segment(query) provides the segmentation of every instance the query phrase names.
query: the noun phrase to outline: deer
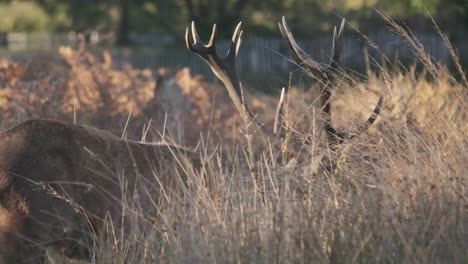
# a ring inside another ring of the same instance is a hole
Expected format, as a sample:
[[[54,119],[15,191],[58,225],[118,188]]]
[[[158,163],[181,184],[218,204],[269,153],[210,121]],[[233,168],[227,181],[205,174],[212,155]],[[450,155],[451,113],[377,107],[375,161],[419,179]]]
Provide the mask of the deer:
[[[35,119],[24,122],[0,134],[0,264],[11,263],[44,263],[48,246],[55,248],[69,258],[89,260],[92,256],[89,242],[93,235],[98,234],[109,217],[117,227],[124,216],[121,203],[121,199],[130,199],[136,194],[141,195],[142,185],[154,201],[160,200],[163,191],[168,192],[179,183],[187,181],[183,166],[185,160],[191,163],[193,167],[201,166],[199,157],[195,152],[176,145],[143,143],[122,139],[108,132],[94,128],[48,120]],[[182,171],[178,175],[175,171]]]
[[[273,142],[277,142],[281,135],[281,127],[285,126],[284,121],[285,104],[288,93],[286,88],[282,89],[275,117],[273,131],[269,131],[264,125],[257,120],[255,115],[251,111],[245,100],[242,85],[238,78],[238,74],[236,68],[236,59],[239,53],[242,40],[243,32],[241,28],[243,22],[239,22],[233,33],[230,47],[225,57],[220,57],[216,50],[216,24],[213,25],[211,36],[209,41],[206,45],[202,42],[198,33],[194,21],[192,21],[191,26],[186,28],[185,41],[188,49],[203,59],[210,67],[212,71],[224,85],[234,105],[245,124],[246,128],[251,127],[270,138]],[[318,73],[318,83],[323,85],[320,100],[320,108],[323,114],[324,124],[328,145],[332,150],[336,150],[337,146],[347,140],[353,139],[366,131],[375,121],[379,115],[383,102],[383,96],[380,97],[370,117],[352,133],[344,131],[340,131],[333,126],[331,118],[331,99],[336,78],[340,71],[340,67],[339,63],[345,20],[343,19],[339,28],[334,27],[330,60],[329,64],[323,65],[310,58],[307,54],[297,43],[287,24],[285,17],[283,16],[281,21],[278,25],[282,36],[294,55],[294,59],[299,66],[304,68],[309,71]]]

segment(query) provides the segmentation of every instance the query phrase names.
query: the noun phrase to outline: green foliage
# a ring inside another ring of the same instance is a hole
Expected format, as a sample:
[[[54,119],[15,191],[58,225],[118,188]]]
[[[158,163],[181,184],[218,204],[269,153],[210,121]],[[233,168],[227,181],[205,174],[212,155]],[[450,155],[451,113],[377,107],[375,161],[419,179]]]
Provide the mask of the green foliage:
[[[6,3],[0,3],[0,32],[9,32],[13,31],[20,32],[47,31],[50,25],[50,18],[40,6],[33,2],[25,2],[13,1]]]
[[[70,30],[83,31],[94,29],[117,32],[118,39],[126,40],[119,35],[127,35],[131,32],[146,33],[167,32],[181,37],[187,24],[192,20],[196,20],[203,36],[208,35],[212,24],[216,22],[219,28],[232,28],[240,20],[245,21],[247,32],[266,35],[278,33],[276,23],[283,15],[287,16],[290,24],[295,30],[296,35],[306,35],[312,31],[328,30],[338,19],[338,14],[345,16],[356,26],[372,26],[379,19],[376,15],[375,9],[381,10],[389,15],[402,17],[427,16],[427,10],[439,21],[446,22],[462,21],[468,26],[468,5],[465,0],[337,0],[330,1],[318,0],[202,0],[45,0],[0,0],[0,31],[66,31]],[[228,37],[221,35],[230,30],[220,31],[221,37]]]
[[[100,0],[93,1],[91,0],[29,0],[35,2],[41,6],[49,15],[52,19],[51,30],[79,30],[77,31],[87,30],[91,28],[102,27],[110,29],[113,22],[111,18],[114,12],[114,1]]]
[[[385,11],[391,14],[402,16],[418,14],[423,14],[427,11],[432,12],[437,12],[437,8],[442,2],[446,4],[450,5],[450,2],[455,2],[453,1],[429,0],[382,0],[382,6]]]

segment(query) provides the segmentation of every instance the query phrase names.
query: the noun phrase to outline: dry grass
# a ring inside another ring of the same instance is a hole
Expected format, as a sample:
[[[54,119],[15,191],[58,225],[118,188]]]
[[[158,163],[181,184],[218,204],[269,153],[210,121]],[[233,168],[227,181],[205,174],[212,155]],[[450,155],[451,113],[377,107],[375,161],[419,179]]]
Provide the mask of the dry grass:
[[[2,107],[2,127],[31,116],[71,120],[74,112],[79,122],[93,123],[114,131],[121,131],[128,112],[132,111],[131,131],[135,137],[149,117],[155,130],[165,128],[180,142],[198,143],[198,150],[205,161],[202,170],[192,174],[182,192],[169,192],[163,201],[153,201],[150,196],[132,201],[122,201],[128,213],[124,232],[117,231],[109,224],[104,234],[96,238],[99,246],[95,246],[96,263],[415,263],[468,263],[468,148],[467,87],[453,80],[442,67],[431,64],[430,73],[439,72],[437,79],[415,71],[385,70],[369,75],[367,81],[345,79],[337,86],[338,92],[333,99],[333,120],[339,127],[350,128],[369,114],[379,94],[385,94],[385,106],[377,123],[363,136],[345,143],[333,153],[326,149],[318,112],[313,106],[316,95],[293,88],[289,101],[287,120],[292,151],[283,153],[262,144],[261,135],[256,135],[255,164],[248,164],[245,148],[236,126],[240,121],[219,87],[192,76],[186,71],[167,75],[163,85],[157,87],[158,73],[129,67],[121,70],[114,69],[109,55],[100,60],[92,54],[62,49],[57,69],[45,69],[44,76],[26,78],[28,72],[9,60],[3,70]],[[263,97],[262,101],[256,101],[255,108],[270,125],[273,115],[273,100]],[[56,252],[50,251],[50,263],[65,262]],[[156,211],[156,215],[148,217],[146,211]]]

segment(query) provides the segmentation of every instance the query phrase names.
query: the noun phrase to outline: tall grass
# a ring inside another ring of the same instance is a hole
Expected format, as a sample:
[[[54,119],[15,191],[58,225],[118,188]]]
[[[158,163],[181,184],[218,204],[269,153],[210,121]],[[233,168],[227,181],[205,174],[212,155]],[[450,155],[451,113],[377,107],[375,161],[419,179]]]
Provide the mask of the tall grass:
[[[117,230],[109,220],[102,234],[97,235],[94,247],[95,263],[369,263],[468,263],[468,177],[468,145],[467,86],[451,76],[443,67],[432,62],[428,56],[422,58],[431,77],[417,70],[380,67],[380,71],[369,74],[365,80],[348,75],[337,86],[333,101],[333,120],[339,127],[350,129],[371,112],[378,94],[385,94],[385,106],[376,124],[365,134],[341,145],[334,151],[327,149],[320,122],[320,110],[313,107],[316,93],[293,88],[289,99],[287,121],[291,148],[281,157],[276,149],[264,144],[260,134],[255,135],[256,148],[254,164],[248,164],[249,158],[235,125],[223,130],[215,123],[224,121],[224,115],[210,109],[197,112],[196,115],[208,115],[203,122],[215,122],[199,138],[197,149],[204,162],[201,169],[193,170],[190,164],[182,163],[189,175],[186,185],[181,183],[177,191],[166,189],[162,200],[156,200],[141,186],[140,193],[131,201],[121,201],[126,211],[123,230]],[[261,107],[267,120],[273,119],[273,105],[269,100]],[[58,253],[50,250],[49,263],[66,262]],[[185,90],[184,94],[200,99],[206,95]],[[170,118],[165,121],[168,126],[179,121]],[[210,86],[204,82],[193,81],[200,86]],[[164,172],[180,177],[169,169]],[[424,52],[424,48],[416,44],[419,52]],[[98,71],[115,71],[109,67]],[[154,184],[159,184],[155,173]],[[89,70],[81,67],[81,73]]]

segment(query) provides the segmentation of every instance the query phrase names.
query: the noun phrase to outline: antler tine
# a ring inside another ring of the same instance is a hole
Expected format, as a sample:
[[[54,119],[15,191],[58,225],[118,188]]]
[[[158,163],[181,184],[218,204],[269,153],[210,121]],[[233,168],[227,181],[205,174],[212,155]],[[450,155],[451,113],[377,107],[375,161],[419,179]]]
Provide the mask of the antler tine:
[[[190,31],[188,27],[186,28],[185,39],[186,47],[190,50],[194,52],[196,52],[193,49],[193,45],[191,39],[189,38],[191,38],[190,34],[189,30]]]
[[[364,124],[358,127],[356,131],[352,134],[347,137],[349,139],[351,139],[365,132],[376,120],[380,113],[382,106],[384,102],[384,97],[382,96],[380,96],[378,101],[370,117],[366,120]]]
[[[340,27],[338,34],[340,37],[344,31],[344,25],[345,27],[346,20],[344,17],[341,22]]]
[[[209,47],[213,47],[215,46],[216,36],[216,24],[213,24],[212,32],[209,42],[207,46]]]
[[[286,98],[288,93],[288,89],[284,87],[283,86],[281,93],[276,112],[274,121],[274,125],[273,134],[275,135],[279,135],[280,133],[281,127],[283,123],[284,115],[284,106]]]
[[[333,37],[332,41],[332,45],[331,56],[329,65],[332,69],[336,69],[338,66],[338,62],[340,58],[341,54],[342,42],[342,38],[344,29],[345,21],[347,21],[343,18],[338,31],[336,27],[334,27]]]
[[[371,116],[370,116],[366,122],[367,126],[368,126],[372,125],[375,121],[377,117],[380,113],[382,105],[383,105],[384,99],[383,95],[382,94],[379,98],[379,100],[375,107],[373,112]]]
[[[278,24],[280,32],[283,37],[284,41],[285,40],[295,56],[295,59],[299,66],[306,66],[314,70],[319,72],[323,70],[323,67],[317,62],[311,59],[308,55],[297,43],[294,37],[287,24],[285,17],[283,15],[282,20],[282,21]]]
[[[237,58],[238,54],[239,54],[240,46],[242,42],[243,31],[240,31],[239,35],[237,40],[236,49],[235,57]]]
[[[195,23],[193,20],[191,23],[191,27],[192,37],[194,41],[195,44],[201,42],[201,40],[198,33],[196,29]]]
[[[242,41],[243,31],[241,28],[242,24],[240,21],[236,27],[231,39],[231,45],[227,53],[226,57],[232,60],[233,60],[237,57],[239,53],[240,47]]]

